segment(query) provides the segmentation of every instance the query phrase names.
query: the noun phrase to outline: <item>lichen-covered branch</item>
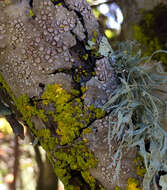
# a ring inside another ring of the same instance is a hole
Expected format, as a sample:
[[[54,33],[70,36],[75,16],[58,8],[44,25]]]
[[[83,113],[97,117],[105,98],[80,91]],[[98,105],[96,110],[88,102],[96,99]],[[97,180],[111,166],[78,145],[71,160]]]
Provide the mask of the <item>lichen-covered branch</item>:
[[[91,131],[91,125],[95,120],[105,117],[105,112],[101,110],[102,105],[108,100],[109,92],[116,87],[115,77],[114,72],[107,62],[101,59],[103,67],[108,67],[111,72],[109,76],[105,72],[100,74],[99,70],[100,66],[100,58],[97,62],[93,53],[85,48],[88,40],[92,40],[98,44],[101,38],[98,28],[98,24],[93,15],[87,2],[83,0],[76,1],[72,0],[56,1],[52,2],[48,0],[42,1],[37,0],[31,1],[24,0],[17,3],[6,4],[2,0],[0,3],[0,84],[1,82],[0,93],[1,97],[6,104],[10,107],[17,116],[18,119],[24,121],[40,144],[45,149],[58,177],[62,180],[67,190],[74,189],[103,189],[99,182],[90,174],[89,169],[94,168],[97,164],[97,160],[92,152],[86,145],[86,140],[83,135]],[[106,81],[111,78],[111,82]]]

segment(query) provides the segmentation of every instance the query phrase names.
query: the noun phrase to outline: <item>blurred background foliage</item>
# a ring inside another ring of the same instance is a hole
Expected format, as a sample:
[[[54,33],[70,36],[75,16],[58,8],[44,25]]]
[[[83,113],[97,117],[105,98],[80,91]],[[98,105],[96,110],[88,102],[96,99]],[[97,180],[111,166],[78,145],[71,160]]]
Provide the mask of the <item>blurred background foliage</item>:
[[[1,190],[16,189],[23,189],[28,190],[32,189],[35,185],[36,177],[35,173],[37,173],[37,166],[35,162],[35,159],[31,159],[33,158],[35,154],[32,146],[29,145],[27,138],[25,142],[22,141],[13,135],[13,133],[9,124],[6,120],[5,118],[0,118],[0,188]]]
[[[104,33],[108,39],[113,39],[119,35],[121,31],[121,25],[123,22],[123,16],[122,12],[120,8],[115,2],[108,0],[87,0],[92,8],[94,14],[97,20],[99,21],[101,29]]]
[[[136,11],[136,15],[127,12],[133,12],[133,9],[136,4],[131,3],[131,7],[128,8],[130,0],[123,3],[121,0],[113,1],[115,0],[87,0],[91,6],[94,14],[100,24],[101,29],[109,40],[114,47],[115,42],[119,40],[123,41],[128,40],[135,40],[139,42],[141,46],[143,56],[150,56],[154,51],[162,49],[165,50],[167,49],[167,26],[166,22],[167,14],[167,4],[159,3],[157,2],[156,6],[152,9],[145,8],[144,0],[141,8]],[[154,56],[154,59],[162,62],[165,67],[165,71],[167,68],[167,56],[162,53]],[[126,7],[126,11],[120,9]],[[117,5],[120,4],[121,8]],[[127,14],[123,15],[123,12]]]
[[[166,50],[167,48],[167,26],[166,22],[167,14],[167,6],[161,3],[160,3],[153,9],[148,11],[142,10],[141,13],[142,16],[140,21],[138,25],[136,25],[133,27],[134,33],[134,39],[138,40],[142,46],[142,47],[144,51],[143,55],[145,56],[149,56],[150,55],[155,51],[161,49]],[[164,54],[156,54],[154,58],[160,61],[165,64],[166,70],[167,68],[167,56]]]
[[[0,190],[44,190],[48,189],[49,190],[57,190],[57,178],[53,171],[51,166],[47,158],[44,150],[40,146],[30,143],[34,141],[25,126],[25,139],[24,141],[19,138],[14,136],[11,128],[9,124],[5,118],[0,118]]]

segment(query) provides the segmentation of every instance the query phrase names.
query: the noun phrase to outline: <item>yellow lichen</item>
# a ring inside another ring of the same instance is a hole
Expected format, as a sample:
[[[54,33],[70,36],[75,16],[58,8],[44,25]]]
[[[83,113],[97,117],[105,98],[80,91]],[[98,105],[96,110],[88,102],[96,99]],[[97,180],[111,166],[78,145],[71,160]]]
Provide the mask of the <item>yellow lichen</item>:
[[[66,26],[63,24],[59,27],[64,28]]]
[[[88,58],[88,54],[86,54],[82,56],[82,59],[87,60]]]
[[[88,128],[84,129],[82,133],[83,135],[86,134],[91,133],[92,132],[92,128]]]
[[[6,0],[4,1],[6,5],[7,5],[11,4],[11,0]]]
[[[79,136],[80,132],[80,129],[84,128],[87,123],[89,123],[91,118],[95,117],[99,118],[105,115],[104,114],[100,109],[95,109],[92,105],[90,111],[95,112],[94,116],[93,117],[93,113],[89,113],[88,111],[83,109],[83,106],[81,101],[80,98],[75,98],[75,100],[71,102],[70,100],[72,96],[68,93],[59,85],[55,83],[54,84],[48,85],[46,88],[45,92],[42,94],[43,104],[47,105],[52,102],[54,105],[56,109],[56,113],[50,112],[57,127],[56,129],[56,133],[60,136],[60,144],[63,145],[69,143],[71,143],[75,138]],[[78,95],[78,91],[74,90],[73,89],[72,94]]]
[[[83,174],[86,179],[85,179],[88,183],[88,181],[92,183],[91,186],[95,185],[95,180],[90,175],[90,173],[88,176],[88,172],[84,173],[84,171],[87,171],[87,169],[95,167],[97,165],[97,161],[94,157],[93,155],[84,144],[78,144],[71,147],[63,149],[57,150],[56,150],[54,154],[57,160],[58,160],[55,164],[55,169],[56,173],[62,180],[64,184],[64,176],[66,180],[65,181],[67,180],[66,176],[68,172],[67,171],[71,169],[74,170],[83,171],[84,174]],[[68,177],[70,177],[69,174]],[[65,171],[66,169],[66,173]],[[93,190],[93,188],[91,189]]]
[[[36,105],[31,106],[29,102],[29,99],[27,95],[22,95],[24,96],[20,96],[20,97],[15,99],[15,103],[18,109],[21,113],[23,117],[23,120],[31,119],[32,116],[37,116],[43,120],[43,121],[47,121],[48,120],[46,115],[44,114],[44,110],[40,109],[38,109],[37,110]]]
[[[75,190],[80,190],[80,187],[79,186],[75,186],[74,189]]]
[[[4,88],[13,100],[14,102],[16,98],[15,97],[11,89],[4,79],[2,75],[0,73],[0,83],[2,84],[2,88]]]
[[[101,186],[103,185],[99,185],[100,190],[107,190],[103,187]]]
[[[146,170],[143,159],[140,155],[138,156],[134,159],[134,161],[136,165],[137,173],[138,176],[143,177],[144,177],[144,176],[146,172]]]
[[[91,40],[92,42],[96,43],[97,41],[98,34],[97,31],[94,31],[93,34],[93,36]]]
[[[81,173],[86,182],[90,185],[91,189],[91,190],[95,190],[95,180],[91,175],[89,171],[85,171],[81,172]]]
[[[165,20],[162,21],[161,25],[162,27],[159,26],[157,20],[161,20],[167,16],[167,6],[163,4],[158,4],[158,5],[153,8],[155,9],[144,11],[142,11],[142,15],[141,20],[139,24],[134,26],[133,28],[134,34],[134,38],[142,45],[144,50],[143,53],[144,56],[149,56],[155,51],[161,49],[166,49],[166,45],[165,42],[166,36],[165,38],[164,34],[166,30]],[[153,57],[153,58],[161,61],[166,67],[167,69],[167,60],[166,55],[162,54],[158,54]]]
[[[125,190],[141,190],[141,188],[137,186],[139,186],[139,181],[134,178],[129,178],[128,181],[128,183]]]
[[[123,190],[119,187],[117,186],[113,189],[116,190]]]
[[[43,109],[38,109],[36,103],[30,104],[30,100],[28,96],[24,95],[17,98],[14,96],[10,88],[0,76],[0,81],[3,85],[3,86],[11,96],[17,108],[23,116],[23,120],[27,123],[39,141],[41,145],[47,152],[50,161],[54,155],[56,162],[52,161],[51,162],[57,175],[62,181],[67,189],[72,190],[76,188],[68,183],[71,178],[70,173],[71,170],[75,170],[82,171],[82,174],[85,180],[89,183],[92,190],[94,189],[96,182],[94,178],[89,174],[88,169],[97,166],[97,160],[91,152],[85,145],[84,140],[78,144],[72,145],[75,138],[79,137],[81,132],[80,129],[84,128],[90,121],[92,118],[99,117],[100,111],[95,109],[92,105],[91,109],[87,108],[85,109],[82,102],[80,98],[76,98],[72,101],[70,101],[72,97],[78,96],[80,92],[75,90],[73,90],[71,94],[67,93],[61,86],[55,83],[47,86],[44,92],[41,97],[43,105],[47,106],[51,103],[53,103],[55,107],[55,111],[50,111],[46,113],[51,115],[55,123],[55,130],[57,137],[53,137],[51,133],[50,129],[46,129],[36,130],[31,120],[32,116],[37,116],[47,123],[48,117]],[[67,148],[56,149],[56,147],[65,144],[71,145]],[[89,128],[83,132],[90,132]],[[81,89],[84,91],[86,90],[83,88]]]
[[[33,10],[31,8],[29,11],[29,15],[31,18],[35,16]]]

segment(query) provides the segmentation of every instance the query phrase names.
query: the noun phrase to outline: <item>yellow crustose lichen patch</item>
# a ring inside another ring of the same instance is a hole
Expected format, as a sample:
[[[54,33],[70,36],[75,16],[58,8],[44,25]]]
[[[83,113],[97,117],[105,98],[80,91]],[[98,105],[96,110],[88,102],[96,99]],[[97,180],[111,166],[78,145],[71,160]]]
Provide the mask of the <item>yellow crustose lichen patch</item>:
[[[128,183],[125,190],[141,190],[141,188],[137,186],[139,186],[139,181],[134,178],[129,178],[128,181]]]

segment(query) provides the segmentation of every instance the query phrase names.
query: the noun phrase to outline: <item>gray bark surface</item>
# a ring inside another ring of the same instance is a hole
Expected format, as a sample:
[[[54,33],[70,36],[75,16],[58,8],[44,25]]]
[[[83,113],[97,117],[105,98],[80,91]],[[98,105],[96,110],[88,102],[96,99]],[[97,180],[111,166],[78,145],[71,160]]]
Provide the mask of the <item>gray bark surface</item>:
[[[76,89],[80,91],[79,99],[84,95],[82,102],[83,109],[92,105],[96,108],[101,108],[109,98],[110,93],[117,87],[117,78],[114,73],[113,69],[107,60],[103,58],[96,60],[85,48],[86,42],[94,36],[94,32],[98,33],[97,43],[101,40],[101,35],[98,28],[98,24],[92,13],[91,9],[85,0],[64,0],[62,5],[55,5],[48,0],[33,0],[33,17],[29,16],[31,8],[28,1],[24,0],[20,3],[7,5],[1,1],[0,4],[0,72],[13,94],[12,96],[5,88],[3,81],[0,91],[0,95],[13,110],[19,119],[21,118],[20,110],[17,110],[13,100],[13,95],[17,98],[24,95],[29,97],[29,105],[35,104],[38,108],[43,109],[48,118],[47,123],[36,115],[29,118],[33,124],[34,127],[32,131],[36,137],[35,132],[44,129],[50,129],[52,137],[56,138],[55,133],[57,127],[52,118],[47,113],[50,111],[56,112],[56,108],[51,104],[45,107],[41,102],[41,97],[47,85],[55,83],[61,85],[66,92],[71,93],[72,89]],[[117,145],[115,142],[111,142],[112,146],[112,155],[109,157],[107,137],[108,129],[108,116],[105,115],[101,120],[95,116],[91,117],[89,122],[84,122],[85,119],[79,117],[81,123],[84,123],[84,128],[92,128],[92,133],[81,136],[82,128],[70,144],[58,145],[54,148],[62,152],[86,138],[87,142],[86,145],[99,161],[97,167],[92,169],[88,168],[91,174],[96,180],[95,185],[92,189],[100,189],[100,184],[109,190],[112,190],[116,184],[124,188],[127,182],[128,177],[132,177],[136,176],[133,160],[136,154],[136,150],[127,153],[127,150],[124,150],[121,168],[122,172],[120,177],[120,181],[114,182],[111,180],[115,170],[108,168]],[[91,189],[92,186],[81,177],[82,169],[73,170],[68,166],[68,172],[71,174],[70,185],[78,186],[82,189]],[[46,150],[53,165],[58,161],[54,154],[54,150]],[[81,93],[81,87],[86,87],[86,93]],[[85,54],[88,54],[88,60],[81,59]],[[45,139],[39,139],[41,144],[44,143]],[[87,75],[82,74],[86,70]],[[78,80],[74,79],[78,75]],[[71,188],[67,187],[67,190]]]

